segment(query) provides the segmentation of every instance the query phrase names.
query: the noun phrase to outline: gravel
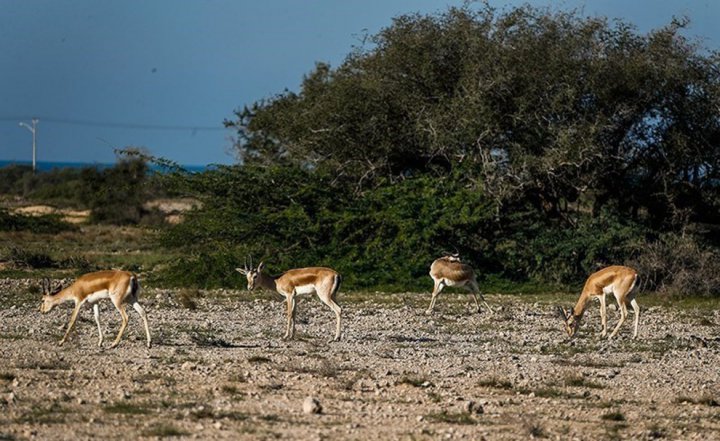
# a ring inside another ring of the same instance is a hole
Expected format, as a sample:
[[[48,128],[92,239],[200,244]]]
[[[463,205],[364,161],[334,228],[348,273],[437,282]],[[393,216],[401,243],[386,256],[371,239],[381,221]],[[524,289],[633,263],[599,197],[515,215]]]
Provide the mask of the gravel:
[[[343,308],[343,333],[341,342],[327,343],[334,330],[334,314],[317,299],[303,295],[298,304],[296,340],[284,342],[284,303],[270,293],[251,298],[248,292],[227,290],[201,291],[194,310],[183,309],[174,290],[145,290],[141,295],[153,337],[153,349],[146,349],[140,317],[130,308],[130,323],[118,348],[108,348],[119,326],[119,316],[109,303],[101,304],[101,321],[107,342],[98,349],[97,332],[90,308],[82,311],[74,333],[63,347],[57,346],[71,310],[70,304],[42,316],[28,291],[33,281],[0,279],[0,410],[0,438],[64,439],[71,432],[76,439],[178,436],[187,439],[481,439],[526,439],[539,436],[551,439],[703,439],[720,438],[720,341],[720,312],[654,306],[642,310],[639,340],[631,340],[632,326],[626,322],[617,340],[600,339],[597,306],[590,306],[577,338],[568,341],[551,304],[516,296],[486,295],[495,312],[475,314],[469,296],[444,292],[432,317],[424,316],[430,294],[351,294],[337,299]],[[615,324],[617,314],[610,312],[609,325]]]

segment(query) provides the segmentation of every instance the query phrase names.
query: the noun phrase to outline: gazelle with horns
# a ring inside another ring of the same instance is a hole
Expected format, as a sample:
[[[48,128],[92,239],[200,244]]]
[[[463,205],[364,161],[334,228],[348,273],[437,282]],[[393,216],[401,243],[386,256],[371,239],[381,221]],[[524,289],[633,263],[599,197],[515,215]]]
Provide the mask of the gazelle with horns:
[[[60,284],[51,289],[49,280],[43,280],[43,296],[40,311],[45,314],[61,303],[73,301],[75,305],[70,321],[64,336],[59,344],[62,345],[67,339],[74,326],[81,308],[85,304],[92,304],[99,335],[98,347],[102,345],[103,336],[99,318],[99,307],[97,302],[103,299],[110,299],[120,314],[122,322],[116,338],[110,348],[117,347],[128,323],[128,316],[125,310],[127,304],[131,304],[138,313],[142,319],[147,339],[147,347],[151,348],[151,339],[145,311],[138,302],[139,284],[135,275],[126,271],[108,270],[84,274],[68,287],[63,288]]]
[[[431,314],[435,305],[437,298],[441,292],[446,286],[453,287],[462,287],[472,293],[476,306],[478,312],[480,312],[480,306],[478,300],[478,294],[488,310],[492,311],[480,291],[475,272],[472,267],[466,264],[462,263],[458,253],[446,255],[437,259],[431,264],[430,275],[434,282],[434,287],[431,302],[425,314]]]
[[[572,310],[566,310],[558,305],[558,310],[563,320],[566,331],[570,337],[574,336],[589,302],[593,298],[597,298],[600,302],[600,313],[602,325],[601,337],[605,337],[607,333],[607,313],[605,296],[611,293],[615,296],[621,316],[609,338],[613,338],[617,333],[627,317],[627,305],[631,305],[634,311],[634,329],[633,338],[637,338],[640,309],[633,292],[638,276],[637,272],[633,269],[625,266],[610,266],[590,275],[576,304]]]
[[[249,268],[246,261],[243,268],[235,268],[238,272],[246,276],[248,285],[248,290],[252,291],[258,286],[280,294],[285,298],[287,305],[287,321],[285,339],[292,339],[295,332],[295,308],[296,304],[295,295],[300,294],[309,294],[316,293],[320,300],[333,310],[336,316],[336,329],[334,341],[339,341],[341,334],[341,309],[335,300],[341,281],[341,276],[335,271],[329,268],[321,267],[309,267],[289,270],[278,276],[271,276],[264,273],[264,262],[260,263],[257,268],[253,268],[252,259]]]

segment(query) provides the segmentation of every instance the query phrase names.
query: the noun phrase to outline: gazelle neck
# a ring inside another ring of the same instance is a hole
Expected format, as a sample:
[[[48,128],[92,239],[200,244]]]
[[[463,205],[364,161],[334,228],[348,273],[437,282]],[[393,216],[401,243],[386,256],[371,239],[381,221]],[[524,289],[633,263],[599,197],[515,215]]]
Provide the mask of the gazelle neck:
[[[77,300],[70,289],[70,286],[64,289],[53,295],[45,295],[44,300],[49,306],[54,307],[63,303],[72,301],[77,302]]]
[[[589,301],[591,297],[585,292],[583,292],[577,302],[573,309],[573,315],[577,317],[582,317]]]
[[[266,289],[273,291],[277,291],[276,277],[271,276],[263,273],[259,273],[256,282],[257,285]]]

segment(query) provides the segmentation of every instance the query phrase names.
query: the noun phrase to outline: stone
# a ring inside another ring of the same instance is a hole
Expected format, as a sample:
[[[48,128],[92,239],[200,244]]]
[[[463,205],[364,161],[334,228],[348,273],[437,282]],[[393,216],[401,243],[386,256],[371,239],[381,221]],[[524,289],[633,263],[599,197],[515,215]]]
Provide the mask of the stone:
[[[303,412],[306,414],[318,414],[322,413],[322,407],[319,401],[316,398],[308,396],[303,403]]]

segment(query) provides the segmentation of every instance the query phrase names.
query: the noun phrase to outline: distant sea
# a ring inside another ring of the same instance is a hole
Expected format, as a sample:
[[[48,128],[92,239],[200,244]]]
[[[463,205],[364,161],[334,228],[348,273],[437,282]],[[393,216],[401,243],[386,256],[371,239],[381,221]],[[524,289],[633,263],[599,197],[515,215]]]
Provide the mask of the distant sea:
[[[113,167],[115,163],[105,163],[71,162],[57,162],[37,161],[36,164],[37,169],[41,171],[49,171],[53,169],[74,168],[85,168],[90,167],[99,169],[103,169]],[[3,168],[9,165],[23,165],[32,166],[32,161],[20,161],[0,160],[0,168]],[[208,169],[208,166],[194,165],[180,165],[185,169],[192,172],[200,172]],[[160,168],[151,164],[150,168],[154,170],[159,170]]]

